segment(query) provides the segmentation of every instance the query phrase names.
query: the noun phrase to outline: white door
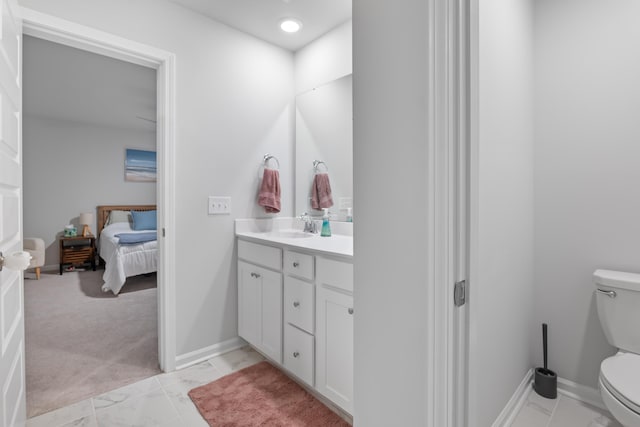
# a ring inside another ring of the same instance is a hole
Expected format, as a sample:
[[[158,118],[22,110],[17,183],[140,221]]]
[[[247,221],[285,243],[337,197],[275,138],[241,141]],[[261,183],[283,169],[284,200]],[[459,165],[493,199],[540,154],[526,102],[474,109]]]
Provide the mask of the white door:
[[[239,335],[251,344],[258,346],[260,342],[261,326],[261,302],[260,289],[261,283],[256,277],[255,267],[239,260],[238,265],[238,295],[239,305],[238,327]]]
[[[0,251],[6,255],[22,249],[22,164],[21,129],[21,42],[22,33],[21,22],[17,16],[18,8],[16,0],[0,0],[1,13],[0,50]],[[23,277],[21,273],[4,268],[0,274],[0,427],[23,426],[26,420],[23,295]]]
[[[240,261],[238,261],[238,284],[239,312],[238,325],[239,335],[278,363],[282,363],[282,297],[283,291],[282,274]]]
[[[316,293],[317,309],[316,342],[316,388],[324,395],[350,413],[353,413],[353,297],[319,286]]]
[[[260,272],[261,286],[261,326],[262,326],[260,347],[264,353],[279,363],[283,362],[282,357],[283,313],[282,307],[283,291],[283,280],[281,274],[271,271],[262,269]]]

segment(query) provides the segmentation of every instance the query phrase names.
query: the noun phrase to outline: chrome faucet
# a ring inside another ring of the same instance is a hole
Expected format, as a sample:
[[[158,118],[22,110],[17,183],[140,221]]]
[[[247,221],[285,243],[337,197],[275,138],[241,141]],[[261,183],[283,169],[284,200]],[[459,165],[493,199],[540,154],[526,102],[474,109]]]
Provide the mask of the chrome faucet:
[[[306,211],[297,218],[305,222],[304,227],[304,232],[315,233],[313,234],[318,233],[318,231],[316,223],[312,218]]]

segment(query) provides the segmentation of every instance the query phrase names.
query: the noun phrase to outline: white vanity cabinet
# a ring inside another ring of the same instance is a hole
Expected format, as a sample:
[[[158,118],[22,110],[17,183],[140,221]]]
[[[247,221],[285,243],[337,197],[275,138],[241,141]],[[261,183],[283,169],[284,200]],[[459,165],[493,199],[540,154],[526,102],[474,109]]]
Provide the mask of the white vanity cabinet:
[[[273,242],[263,244],[238,238],[238,285],[239,335],[264,354],[312,388],[346,411],[352,414],[353,406],[353,267],[350,258],[321,254],[311,250],[299,250]]]
[[[247,242],[239,241],[238,246],[238,331],[240,336],[274,361],[282,364],[282,306],[283,282],[281,273],[258,265],[262,264],[272,268],[281,269],[281,249]]]

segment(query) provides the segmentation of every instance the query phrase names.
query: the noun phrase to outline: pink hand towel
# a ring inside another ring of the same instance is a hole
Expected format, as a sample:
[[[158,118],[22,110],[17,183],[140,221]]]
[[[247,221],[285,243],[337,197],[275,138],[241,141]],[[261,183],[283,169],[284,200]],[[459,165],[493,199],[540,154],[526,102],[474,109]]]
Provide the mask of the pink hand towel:
[[[279,172],[276,170],[264,168],[263,177],[259,193],[258,202],[259,205],[264,207],[266,213],[279,213],[281,209],[281,194],[279,178]]]
[[[315,174],[312,189],[312,196],[311,205],[313,209],[319,210],[323,208],[328,208],[334,205],[333,203],[330,184],[329,177],[327,173]]]

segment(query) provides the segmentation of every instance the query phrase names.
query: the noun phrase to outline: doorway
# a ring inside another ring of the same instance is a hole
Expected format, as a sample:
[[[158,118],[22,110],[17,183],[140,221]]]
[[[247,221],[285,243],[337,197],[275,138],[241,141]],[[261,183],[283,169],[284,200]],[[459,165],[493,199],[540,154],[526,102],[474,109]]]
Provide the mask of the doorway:
[[[175,124],[174,106],[175,92],[175,56],[171,53],[95,30],[63,20],[22,8],[23,34],[73,47],[117,59],[155,69],[157,78],[157,94],[156,137],[158,180],[156,186],[158,218],[157,222],[158,234],[158,306],[157,310],[158,328],[158,354],[160,369],[166,372],[175,370],[175,325],[176,321],[175,298],[175,271],[173,263],[175,252],[175,240],[173,234],[175,219],[175,168],[174,164],[175,138],[174,128]]]
[[[116,215],[111,218],[113,223],[103,228],[96,207],[106,202],[156,205],[155,176],[138,166],[129,175],[124,172],[128,153],[141,153],[156,157],[156,70],[25,35],[23,41],[23,224],[25,236],[35,237],[46,246],[44,263],[47,268],[38,280],[25,280],[25,346],[28,416],[34,416],[160,373],[158,363],[156,266],[157,262],[157,240],[123,247],[118,244],[117,232],[131,233],[130,222],[116,222]],[[96,270],[96,251],[102,261]],[[106,293],[100,289],[110,285]]]

